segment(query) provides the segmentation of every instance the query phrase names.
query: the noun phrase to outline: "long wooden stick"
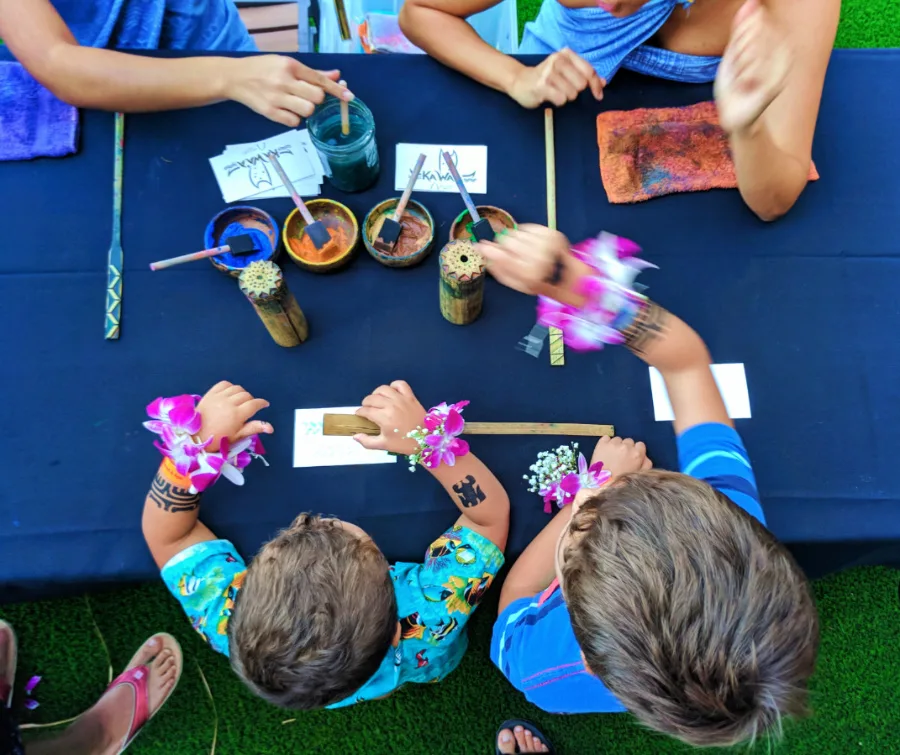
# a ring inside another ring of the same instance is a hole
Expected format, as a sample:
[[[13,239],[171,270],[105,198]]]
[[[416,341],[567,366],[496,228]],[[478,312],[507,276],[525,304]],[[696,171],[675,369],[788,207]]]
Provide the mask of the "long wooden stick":
[[[548,227],[555,231],[557,227],[556,208],[556,180],[553,108],[545,108],[545,120],[546,186]],[[565,366],[565,355],[562,331],[555,327],[549,327],[549,350],[551,366]]]
[[[347,136],[350,134],[349,107],[349,103],[342,98],[340,101],[340,109],[341,121],[342,135]],[[342,80],[338,83],[343,87],[346,88],[346,81]]]
[[[546,435],[595,437],[606,436],[613,437],[615,433],[613,425],[597,424],[562,423],[506,422],[465,422],[464,434],[493,435]],[[323,435],[330,436],[350,436],[358,434],[377,435],[381,432],[377,424],[355,415],[324,414]]]

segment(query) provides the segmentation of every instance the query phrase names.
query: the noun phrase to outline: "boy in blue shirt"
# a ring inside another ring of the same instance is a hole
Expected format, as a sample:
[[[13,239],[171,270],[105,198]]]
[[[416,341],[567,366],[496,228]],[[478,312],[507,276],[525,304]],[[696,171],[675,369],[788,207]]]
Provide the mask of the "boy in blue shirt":
[[[491,649],[492,660],[529,701],[552,713],[633,712],[644,725],[697,746],[727,746],[779,730],[782,716],[805,713],[808,680],[813,671],[818,643],[818,620],[808,583],[787,550],[767,530],[747,452],[729,417],[712,374],[708,350],[695,331],[651,301],[645,300],[630,310],[607,312],[619,337],[631,351],[662,373],[674,411],[680,473],[652,470],[643,445],[627,439],[600,440],[592,461],[602,461],[613,478],[599,490],[585,489],[544,528],[514,564],[504,584]],[[604,275],[621,270],[622,252],[602,258],[571,252],[568,240],[554,230],[527,226],[481,249],[495,278],[517,290],[540,295],[571,309],[582,336],[602,321],[602,314],[589,316],[591,284],[607,304],[615,287]]]
[[[429,546],[423,562],[389,564],[372,539],[355,524],[303,513],[246,564],[230,542],[219,539],[198,520],[200,493],[192,493],[191,479],[179,475],[167,457],[145,501],[143,533],[168,589],[181,604],[195,628],[215,650],[229,657],[235,671],[254,692],[273,704],[292,709],[335,708],[386,696],[408,682],[438,682],[457,667],[467,647],[466,623],[503,564],[509,521],[509,499],[499,481],[475,455],[457,449],[454,465],[445,462],[428,469],[461,511],[457,521]],[[381,427],[380,436],[356,436],[362,446],[410,456],[420,448],[407,434],[424,423],[425,411],[406,382],[396,381],[367,395],[358,414]],[[197,435],[201,442],[213,437],[209,450],[214,452],[225,437],[233,444],[259,433],[272,433],[271,425],[251,418],[269,403],[225,381],[212,388],[195,408],[203,422]]]

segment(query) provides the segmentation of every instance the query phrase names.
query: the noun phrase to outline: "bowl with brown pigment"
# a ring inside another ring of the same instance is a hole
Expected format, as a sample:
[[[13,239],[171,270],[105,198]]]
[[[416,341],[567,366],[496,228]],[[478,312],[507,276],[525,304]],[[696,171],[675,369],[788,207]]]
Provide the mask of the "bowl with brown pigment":
[[[487,219],[496,234],[515,229],[517,225],[513,217],[503,209],[491,206],[475,206],[481,218]],[[451,226],[449,236],[450,241],[462,240],[475,241],[474,237],[466,227],[473,221],[467,208],[455,219]]]
[[[314,220],[322,222],[334,242],[333,246],[318,251],[305,232],[306,223],[296,208],[288,215],[282,231],[282,235],[285,248],[292,260],[300,267],[309,271],[319,273],[332,272],[342,268],[352,261],[360,236],[358,221],[352,212],[344,205],[331,199],[317,198],[305,203]]]
[[[366,216],[363,225],[363,242],[370,255],[383,265],[390,267],[408,267],[419,263],[426,258],[432,249],[435,236],[434,221],[429,211],[422,205],[414,200],[409,200],[401,221],[401,233],[392,253],[388,254],[375,249],[374,244],[387,217],[393,218],[393,213],[400,199],[388,199],[375,206]]]
[[[209,249],[228,244],[228,238],[237,235],[247,234],[251,236],[257,250],[245,256],[235,256],[228,252],[208,258],[215,268],[237,278],[244,268],[252,262],[259,261],[276,261],[280,250],[278,225],[271,215],[260,209],[250,206],[232,206],[219,213],[208,223],[204,236],[204,248]]]

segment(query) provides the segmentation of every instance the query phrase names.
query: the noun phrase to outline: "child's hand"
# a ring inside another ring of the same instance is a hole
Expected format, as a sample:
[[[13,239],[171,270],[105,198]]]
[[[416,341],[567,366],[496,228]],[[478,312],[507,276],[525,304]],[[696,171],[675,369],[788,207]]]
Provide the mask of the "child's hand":
[[[552,287],[561,283],[564,276],[564,269],[571,258],[569,240],[561,233],[542,226],[526,224],[501,236],[497,242],[482,242],[478,244],[478,250],[488,264],[490,273],[501,283],[515,290],[529,294],[542,294]],[[557,270],[558,264],[563,267]]]
[[[604,469],[612,474],[613,479],[634,472],[651,469],[653,465],[651,460],[646,456],[646,445],[642,442],[636,442],[632,439],[601,437],[594,450],[591,460],[592,464],[599,461],[603,462]]]
[[[355,414],[377,424],[382,432],[377,436],[357,435],[353,438],[365,448],[383,450],[398,454],[409,455],[416,452],[418,445],[415,441],[407,437],[408,433],[422,424],[425,416],[425,410],[405,381],[394,381],[388,386],[381,386],[363,400],[362,406]]]
[[[255,398],[241,386],[222,380],[206,393],[198,404],[197,409],[202,418],[202,426],[199,434],[201,441],[211,437],[215,438],[207,450],[214,452],[218,451],[220,438],[227,437],[231,441],[237,441],[256,434],[270,434],[274,431],[270,423],[259,421],[249,421],[256,413],[270,405],[266,400]]]

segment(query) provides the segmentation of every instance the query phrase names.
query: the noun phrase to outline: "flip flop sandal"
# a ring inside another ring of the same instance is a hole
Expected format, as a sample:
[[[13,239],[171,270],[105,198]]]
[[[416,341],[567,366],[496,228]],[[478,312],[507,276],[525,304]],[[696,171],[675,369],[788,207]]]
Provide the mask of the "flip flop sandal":
[[[502,730],[507,729],[513,731],[516,726],[520,726],[530,731],[534,737],[538,738],[548,749],[548,753],[543,755],[555,755],[556,752],[553,746],[538,728],[533,723],[518,719],[511,719],[503,722],[498,729],[495,735],[495,743],[499,740],[499,735]],[[495,744],[495,755],[503,755],[500,750]],[[515,753],[519,753],[518,745],[516,745]]]
[[[174,685],[155,711],[150,711],[147,685],[151,674],[149,667],[143,664],[128,669],[113,680],[107,689],[107,693],[120,685],[127,685],[131,687],[134,693],[134,707],[131,723],[123,745],[118,751],[119,755],[127,749],[140,732],[143,726],[159,712],[168,700],[180,680],[183,664],[183,655],[179,644],[175,638],[165,633],[159,633],[149,639],[156,638],[161,642],[160,650],[167,647],[172,650],[175,656],[178,670]],[[132,658],[129,664],[134,663],[137,657],[143,653],[143,646]]]
[[[5,669],[0,669],[0,705],[10,709],[12,702],[14,685],[17,666],[17,640],[16,635],[11,625],[0,619],[0,632],[7,631],[10,639],[9,646],[9,656],[7,660]]]

